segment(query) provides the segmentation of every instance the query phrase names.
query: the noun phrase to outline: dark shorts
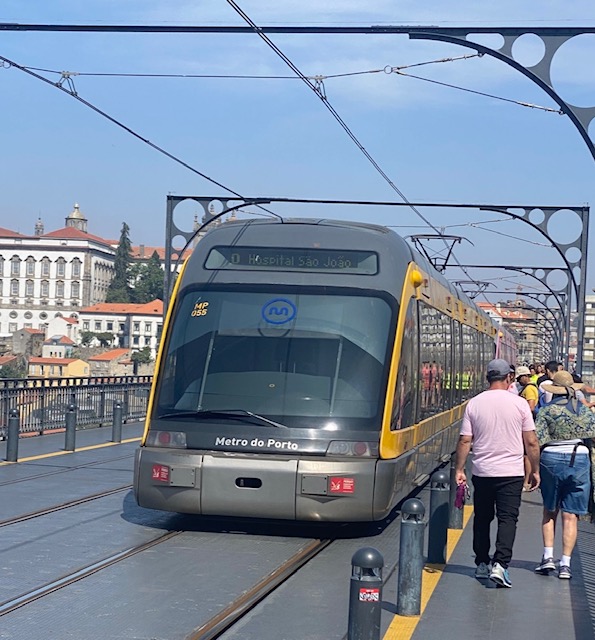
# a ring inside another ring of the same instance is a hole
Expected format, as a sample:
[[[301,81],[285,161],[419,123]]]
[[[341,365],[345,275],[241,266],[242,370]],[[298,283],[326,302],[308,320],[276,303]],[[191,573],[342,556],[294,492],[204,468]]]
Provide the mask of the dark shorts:
[[[541,485],[540,484],[544,507],[548,511],[553,512],[560,509],[564,512],[580,515],[584,515],[588,513],[589,496],[591,488],[590,459],[588,454],[576,454],[573,466],[570,466],[572,453],[556,453],[546,449],[542,452],[540,465]]]

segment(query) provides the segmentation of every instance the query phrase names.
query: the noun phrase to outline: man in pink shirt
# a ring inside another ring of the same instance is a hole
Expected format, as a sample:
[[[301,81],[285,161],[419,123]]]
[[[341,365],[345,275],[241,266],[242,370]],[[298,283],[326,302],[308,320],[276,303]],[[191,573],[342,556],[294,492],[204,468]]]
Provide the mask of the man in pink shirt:
[[[539,468],[539,445],[535,433],[535,427],[531,411],[525,399],[508,392],[510,365],[503,359],[494,359],[487,366],[487,377],[489,389],[477,395],[468,402],[463,419],[456,455],[456,484],[467,483],[464,467],[473,443],[472,476],[474,496],[473,548],[476,555],[476,577],[480,579],[490,579],[500,586],[511,587],[508,568],[512,555],[524,478],[523,454],[525,449],[531,465],[530,490],[536,490],[540,483]],[[497,535],[492,567],[490,571],[490,526],[495,514],[498,522]]]

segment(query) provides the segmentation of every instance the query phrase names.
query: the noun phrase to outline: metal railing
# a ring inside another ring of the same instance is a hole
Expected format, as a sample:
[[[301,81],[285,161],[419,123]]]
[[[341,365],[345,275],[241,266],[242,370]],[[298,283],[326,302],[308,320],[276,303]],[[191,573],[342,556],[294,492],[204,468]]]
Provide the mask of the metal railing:
[[[0,379],[0,438],[5,436],[11,409],[17,409],[20,421],[20,433],[35,433],[42,434],[46,431],[65,428],[66,415],[69,405],[74,404],[76,408],[76,427],[107,425],[112,423],[115,402],[121,402],[123,422],[143,419],[146,414],[148,398],[153,376],[113,376],[107,377],[63,378],[43,379]]]

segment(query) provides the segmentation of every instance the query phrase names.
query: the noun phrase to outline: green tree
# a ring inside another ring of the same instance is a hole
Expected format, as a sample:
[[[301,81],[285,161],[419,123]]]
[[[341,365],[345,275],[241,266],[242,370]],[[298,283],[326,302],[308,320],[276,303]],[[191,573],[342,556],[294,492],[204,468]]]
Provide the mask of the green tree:
[[[148,262],[140,265],[133,269],[135,286],[132,291],[132,298],[134,303],[146,303],[157,299],[163,300],[164,278],[164,273],[161,267],[161,262],[157,252],[158,251],[154,251]]]
[[[99,342],[101,347],[105,347],[105,348],[113,346],[114,334],[107,332],[95,333],[94,336]]]
[[[129,236],[129,226],[124,222],[122,226],[119,242],[115,255],[114,268],[114,277],[108,288],[106,296],[106,302],[119,303],[132,302],[130,282],[131,276],[131,244]]]
[[[140,364],[147,364],[152,362],[151,352],[150,347],[144,347],[142,350],[136,351],[131,354],[131,359],[133,363],[133,371],[135,375],[138,373],[138,369]]]
[[[21,359],[16,362],[11,362],[5,365],[0,368],[0,378],[10,378],[14,379],[27,377],[27,368],[25,364],[22,359]]]
[[[91,343],[94,337],[95,337],[95,333],[90,331],[81,331],[79,335],[80,337],[80,344],[83,346],[88,347]]]

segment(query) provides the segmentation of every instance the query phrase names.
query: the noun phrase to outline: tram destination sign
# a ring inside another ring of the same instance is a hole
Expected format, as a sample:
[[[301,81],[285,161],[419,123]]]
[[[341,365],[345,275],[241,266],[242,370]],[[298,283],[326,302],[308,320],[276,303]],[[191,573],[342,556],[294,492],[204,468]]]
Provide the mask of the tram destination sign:
[[[374,275],[378,273],[378,254],[370,251],[297,248],[219,246],[211,249],[205,263],[205,268],[212,270],[264,270],[287,271],[304,271],[324,273],[331,272],[349,274]]]

